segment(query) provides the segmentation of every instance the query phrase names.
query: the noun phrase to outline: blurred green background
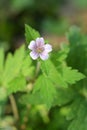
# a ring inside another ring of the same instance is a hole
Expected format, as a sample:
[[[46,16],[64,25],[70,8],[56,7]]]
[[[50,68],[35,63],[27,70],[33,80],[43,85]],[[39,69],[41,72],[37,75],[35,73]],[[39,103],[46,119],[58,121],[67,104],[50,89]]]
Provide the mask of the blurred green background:
[[[28,24],[39,31],[41,34],[43,36],[52,44],[54,48],[58,48],[60,42],[63,41],[67,42],[65,35],[68,30],[70,26],[75,25],[81,27],[82,31],[86,33],[87,33],[87,0],[38,0],[0,0],[0,47],[4,47],[6,52],[11,51],[13,51],[23,43],[25,42],[25,38],[24,34],[25,30],[25,24]],[[47,116],[45,112],[45,116],[41,115],[41,110],[43,114],[43,108],[33,108],[30,112],[29,118],[30,118],[29,122],[26,120],[29,120],[24,117],[24,115],[27,115],[28,109],[27,111],[25,110],[29,108],[23,108],[23,106],[19,106],[19,110],[23,110],[21,117],[21,126],[21,130],[25,130],[27,128],[26,127],[22,122],[24,122],[28,125],[30,122],[32,127],[36,127],[38,130],[39,126],[42,128],[43,123],[41,125],[41,121],[47,123],[49,122],[48,114]],[[68,112],[67,108],[60,109],[60,107],[58,111],[55,107],[55,109],[52,109],[50,115],[51,121],[48,126],[47,126],[43,126],[42,130],[46,127],[47,127],[48,130],[52,128],[53,130],[58,128],[61,130],[66,129],[67,125],[67,123],[64,116],[62,116]],[[0,109],[0,117],[4,108],[6,109],[5,111],[7,112],[6,115],[10,115],[7,113],[12,113],[10,112],[9,101],[8,104],[5,108],[5,103],[1,102],[2,105]],[[14,124],[14,120],[15,119],[6,117],[7,118],[3,121],[0,120],[0,123],[5,125],[4,126],[8,124],[12,125]],[[12,130],[16,130],[13,126]],[[34,122],[35,126],[32,126]],[[31,128],[27,130],[33,130]],[[3,88],[1,93],[3,93]],[[75,55],[78,52],[76,51]],[[37,114],[38,111],[38,116]],[[59,121],[58,119],[59,116]],[[39,123],[40,120],[40,124]]]
[[[41,34],[46,36],[51,42],[55,41],[55,43],[60,42],[60,41],[65,38],[63,37],[65,33],[72,24],[78,25],[82,27],[85,32],[87,29],[85,28],[87,24],[87,8],[86,10],[87,5],[87,1],[85,0],[43,0],[45,1],[37,0],[0,0],[0,46],[4,46],[5,49],[8,50],[10,49],[13,50],[19,46],[20,46],[20,44],[24,42],[25,37],[24,36],[24,25],[27,24],[28,24],[39,31],[40,31]],[[50,39],[51,37],[51,41]]]

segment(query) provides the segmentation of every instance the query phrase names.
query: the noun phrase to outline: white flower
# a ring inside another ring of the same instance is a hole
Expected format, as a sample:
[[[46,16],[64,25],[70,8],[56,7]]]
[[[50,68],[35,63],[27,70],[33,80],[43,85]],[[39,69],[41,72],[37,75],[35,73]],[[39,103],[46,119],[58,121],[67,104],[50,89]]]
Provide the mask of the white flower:
[[[29,49],[31,50],[30,55],[33,60],[35,60],[40,57],[42,60],[47,60],[49,58],[49,54],[48,53],[52,51],[52,46],[49,44],[45,44],[45,42],[43,38],[41,37],[42,38],[38,38],[34,41],[33,39],[28,46]]]

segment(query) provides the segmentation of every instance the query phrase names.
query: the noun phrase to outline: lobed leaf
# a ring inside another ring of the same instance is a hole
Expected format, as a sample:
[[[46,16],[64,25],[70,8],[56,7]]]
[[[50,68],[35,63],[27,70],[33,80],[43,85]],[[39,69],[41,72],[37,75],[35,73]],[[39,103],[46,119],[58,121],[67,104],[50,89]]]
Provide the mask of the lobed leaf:
[[[19,76],[17,77],[10,82],[9,83],[6,89],[7,89],[7,93],[8,95],[12,93],[15,93],[19,91],[23,91],[26,87],[26,81],[24,77],[25,76]]]
[[[15,52],[14,57],[12,54],[8,54],[7,58],[6,59],[5,66],[3,74],[3,82],[6,87],[7,83],[8,83],[12,80],[17,77],[20,71],[24,57],[24,51],[25,49],[23,45],[22,47],[21,47]]]
[[[43,74],[50,80],[55,84],[53,85],[56,85],[60,87],[65,87],[66,88],[67,87],[67,83],[63,81],[62,77],[60,73],[61,72],[58,72],[56,68],[50,60],[49,60],[42,62],[41,67]]]
[[[64,81],[68,83],[69,84],[74,84],[78,81],[85,78],[85,76],[81,73],[77,71],[79,70],[73,69],[70,67],[66,67],[68,66],[64,67],[63,68],[63,77]]]
[[[26,42],[28,45],[30,41],[33,40],[34,40],[38,37],[40,37],[40,36],[39,32],[35,30],[31,27],[29,25],[25,24],[25,32]]]

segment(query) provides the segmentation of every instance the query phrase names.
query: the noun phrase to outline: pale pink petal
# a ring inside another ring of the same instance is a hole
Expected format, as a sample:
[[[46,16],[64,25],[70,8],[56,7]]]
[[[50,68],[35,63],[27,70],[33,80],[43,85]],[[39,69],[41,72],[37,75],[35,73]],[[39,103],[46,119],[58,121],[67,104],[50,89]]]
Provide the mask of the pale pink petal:
[[[50,52],[52,51],[52,46],[50,44],[46,44],[45,47],[45,51]]]
[[[43,51],[40,55],[40,58],[43,60],[47,60],[49,57],[48,53],[44,51],[44,53]]]
[[[32,51],[31,50],[30,55],[33,60],[36,60],[39,56],[39,54],[34,51]]]
[[[41,36],[41,38],[37,38],[36,41],[37,46],[41,46],[40,47],[44,45],[44,40]]]
[[[31,58],[34,60],[35,60],[39,57],[43,60],[47,60],[49,58],[49,54],[48,53],[52,51],[52,46],[49,44],[45,44],[45,42],[43,38],[41,37],[42,38],[37,38],[34,42],[34,40],[30,42],[29,46],[27,47],[31,50],[32,50],[30,53]]]
[[[35,41],[32,40],[28,46],[29,49],[34,50],[36,48],[36,44]]]

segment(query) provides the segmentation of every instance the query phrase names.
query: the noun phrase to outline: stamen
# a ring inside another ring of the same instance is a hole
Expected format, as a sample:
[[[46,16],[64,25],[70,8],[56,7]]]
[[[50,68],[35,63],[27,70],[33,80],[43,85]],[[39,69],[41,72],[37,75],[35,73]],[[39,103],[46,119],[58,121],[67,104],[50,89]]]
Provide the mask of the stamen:
[[[43,52],[44,51],[44,47],[37,47],[36,52],[39,53]]]

